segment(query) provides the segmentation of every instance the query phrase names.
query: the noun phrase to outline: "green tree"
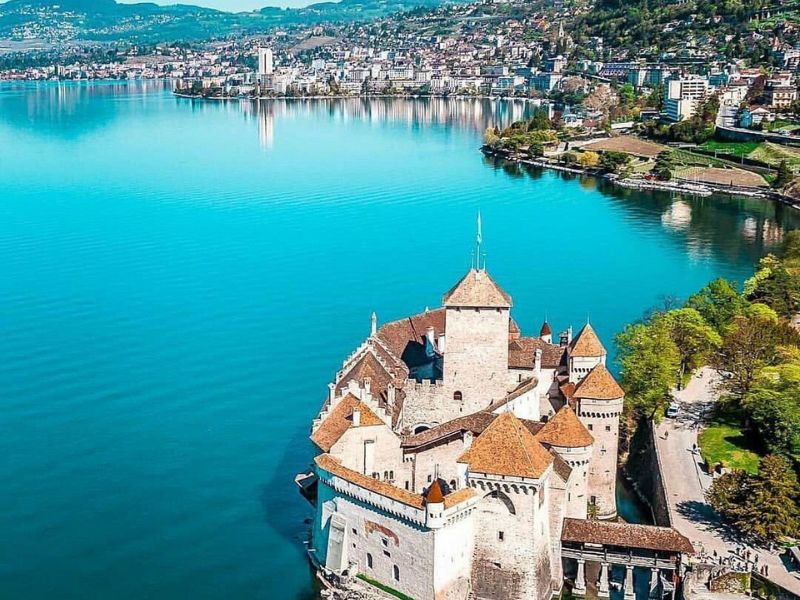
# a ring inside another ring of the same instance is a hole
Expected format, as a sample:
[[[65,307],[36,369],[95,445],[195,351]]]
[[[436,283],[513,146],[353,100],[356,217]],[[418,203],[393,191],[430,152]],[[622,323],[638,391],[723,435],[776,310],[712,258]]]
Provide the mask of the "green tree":
[[[686,307],[696,309],[708,323],[721,333],[734,317],[742,313],[746,303],[738,294],[733,283],[722,278],[718,278],[708,284],[698,292],[689,297],[686,303]]]
[[[672,152],[667,150],[668,151],[663,151],[657,156],[653,170],[653,171],[661,180],[669,181],[672,177],[672,171],[675,167],[674,159]]]
[[[712,484],[706,492],[706,499],[715,511],[730,521],[735,522],[741,512],[742,505],[746,502],[750,484],[750,477],[744,470],[732,470],[713,480]]]
[[[547,110],[543,108],[536,109],[528,124],[528,131],[537,130],[547,130],[552,129],[552,125],[550,119],[549,119]]]
[[[626,400],[637,414],[659,421],[670,400],[670,392],[678,376],[680,365],[680,354],[670,335],[669,329],[664,319],[657,318],[647,324],[643,323],[628,325],[615,339],[618,350],[618,360],[622,368],[622,384],[626,391]]]
[[[763,444],[771,453],[791,454],[800,452],[800,363],[795,362],[762,369],[757,378],[745,402],[745,407],[758,431]]]
[[[791,182],[793,177],[792,171],[789,168],[787,163],[785,159],[781,160],[777,168],[777,175],[774,184],[775,188],[781,188],[785,186]]]
[[[712,350],[718,348],[722,342],[722,338],[716,330],[710,326],[696,309],[690,308],[682,308],[680,309],[672,310],[663,315],[669,334],[679,353],[680,364],[679,373],[679,380],[682,380],[685,373],[705,364]]]
[[[606,151],[600,157],[599,162],[599,166],[610,172],[618,173],[630,161],[630,157],[627,153],[615,151]]]
[[[779,315],[785,318],[789,318],[795,314],[800,306],[800,275],[791,273],[786,269],[782,262],[773,255],[769,255],[761,259],[758,271],[745,283],[745,290],[748,300],[765,304],[770,307]]]
[[[633,87],[630,83],[625,83],[620,87],[618,92],[620,100],[620,104],[627,107],[633,105],[635,98],[635,91]]]
[[[714,355],[713,365],[723,374],[722,386],[738,403],[743,403],[750,391],[758,373],[764,367],[775,364],[780,355],[778,348],[782,343],[791,343],[792,332],[785,324],[756,316],[748,315],[736,317],[731,325],[726,328],[721,348]]]
[[[800,500],[800,486],[791,464],[784,456],[768,455],[761,460],[758,476],[753,477],[749,487],[747,501],[743,504],[735,521],[736,525],[745,533],[762,542],[775,542],[786,536],[797,535],[800,524],[800,509],[797,504]]]
[[[796,260],[800,259],[800,229],[788,232],[785,237],[782,254],[783,260]]]

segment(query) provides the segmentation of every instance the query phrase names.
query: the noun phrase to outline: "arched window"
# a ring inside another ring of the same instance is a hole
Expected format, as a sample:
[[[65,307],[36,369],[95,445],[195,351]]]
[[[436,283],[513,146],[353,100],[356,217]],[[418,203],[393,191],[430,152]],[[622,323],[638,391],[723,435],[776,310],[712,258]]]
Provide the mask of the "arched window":
[[[400,580],[400,573],[399,568],[397,565],[393,565],[393,576],[394,580],[399,582]]]
[[[366,556],[367,558],[367,567],[371,569],[373,566],[373,558],[371,554],[369,553],[368,552]]]
[[[455,391],[453,395],[453,397],[454,401],[458,401],[459,402],[463,400],[463,395],[461,391]]]
[[[426,425],[418,425],[418,426],[414,428],[414,434],[418,434],[428,430],[429,429],[431,428]]]
[[[390,480],[394,480],[394,474],[393,470],[390,470],[389,473],[389,478]]]

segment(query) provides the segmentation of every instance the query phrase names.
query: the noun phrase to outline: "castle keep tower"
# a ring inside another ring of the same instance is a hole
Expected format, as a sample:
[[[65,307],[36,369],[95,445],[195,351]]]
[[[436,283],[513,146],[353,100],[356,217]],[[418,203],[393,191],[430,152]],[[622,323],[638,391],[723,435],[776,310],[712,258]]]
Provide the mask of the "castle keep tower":
[[[472,268],[443,298],[447,344],[444,359],[443,381],[447,400],[451,398],[455,413],[471,414],[487,407],[491,401],[501,399],[506,395],[508,376],[508,338],[511,298],[491,277],[485,269]]]

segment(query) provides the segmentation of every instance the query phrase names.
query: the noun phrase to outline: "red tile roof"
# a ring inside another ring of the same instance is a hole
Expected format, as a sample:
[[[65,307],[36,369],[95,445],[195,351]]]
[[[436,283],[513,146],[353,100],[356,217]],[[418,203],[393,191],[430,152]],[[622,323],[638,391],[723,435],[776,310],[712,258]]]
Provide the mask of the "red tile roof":
[[[566,448],[582,448],[590,446],[595,440],[574,412],[569,406],[564,406],[550,419],[545,424],[536,436],[539,441],[548,445]]]
[[[624,397],[624,392],[612,375],[604,365],[601,363],[594,367],[576,387],[573,393],[574,398],[583,399],[616,400]]]
[[[397,487],[387,482],[378,480],[345,467],[334,457],[328,454],[321,454],[314,459],[317,467],[358,486],[409,506],[416,508],[424,508],[425,500],[423,496]],[[463,488],[443,496],[444,508],[449,509],[477,495],[476,491],[471,488]]]
[[[442,303],[445,307],[485,307],[508,308],[512,306],[512,299],[492,278],[485,270],[477,270],[473,268],[452,288],[444,295]]]
[[[428,327],[433,327],[437,335],[445,331],[445,311],[442,307],[435,310],[428,311],[406,318],[386,323],[378,329],[377,336],[397,358],[401,358],[409,343],[413,342],[418,344],[422,343]]]
[[[365,404],[352,394],[348,394],[338,402],[318,428],[311,434],[311,440],[323,451],[328,452],[349,428],[353,426],[353,410],[360,410],[360,427],[384,425],[383,421]]]
[[[474,441],[469,449],[459,457],[458,462],[467,463],[471,471],[490,474],[523,477],[535,479],[541,477],[553,461],[552,457],[522,422],[512,412],[505,412],[498,416]]]
[[[606,351],[591,325],[587,323],[570,344],[570,355],[581,357],[601,357],[606,355]]]
[[[344,467],[337,459],[327,453],[315,457],[315,462],[318,467],[361,487],[415,508],[423,508],[424,500],[422,496],[397,487],[387,482],[381,481]]]
[[[690,540],[672,528],[604,521],[564,518],[561,542],[601,544],[607,546],[628,547],[651,550],[658,550],[679,553],[694,553],[694,549]]]
[[[527,337],[520,337],[509,342],[509,358],[508,360],[510,368],[525,368],[532,369],[534,366],[534,354],[536,349],[542,350],[542,368],[556,368],[561,364],[565,349],[559,345],[549,344],[539,338]]]

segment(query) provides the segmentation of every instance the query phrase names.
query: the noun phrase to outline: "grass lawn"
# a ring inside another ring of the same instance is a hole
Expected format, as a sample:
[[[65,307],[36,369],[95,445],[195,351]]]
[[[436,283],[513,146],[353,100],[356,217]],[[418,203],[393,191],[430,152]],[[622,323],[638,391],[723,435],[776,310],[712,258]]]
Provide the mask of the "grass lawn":
[[[716,151],[720,153],[731,154],[738,157],[742,156],[746,156],[755,150],[760,144],[760,142],[725,142],[713,140],[708,140],[702,147],[709,151]]]
[[[800,149],[783,145],[776,144],[769,142],[764,142],[749,155],[750,158],[764,162],[772,166],[777,166],[782,160],[786,160],[787,164],[791,169],[796,170],[800,168]]]
[[[700,434],[699,439],[700,451],[705,462],[711,468],[720,461],[727,468],[741,469],[753,474],[757,473],[760,455],[756,451],[753,440],[741,431],[740,420],[737,415],[728,413],[719,413]]]
[[[368,577],[360,573],[355,576],[361,580],[381,590],[402,600],[414,600],[414,599],[394,589]]]
[[[675,162],[683,165],[690,166],[697,165],[706,167],[709,166],[719,167],[721,168],[726,166],[725,162],[716,159],[712,156],[708,156],[694,153],[684,149],[672,149],[670,152]]]

